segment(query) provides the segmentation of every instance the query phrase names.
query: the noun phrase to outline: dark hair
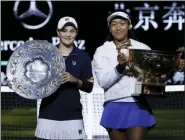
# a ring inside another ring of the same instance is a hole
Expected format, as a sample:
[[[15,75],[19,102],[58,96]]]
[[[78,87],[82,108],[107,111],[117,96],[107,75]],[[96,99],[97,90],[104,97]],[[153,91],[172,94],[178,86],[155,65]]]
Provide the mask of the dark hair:
[[[136,35],[135,37],[133,29],[130,29],[128,32],[128,38],[131,38],[137,40]],[[108,16],[109,16],[114,13],[117,12],[123,12],[127,14],[130,18],[131,20],[131,17],[130,15],[127,11],[123,10],[122,10],[118,9],[120,10],[116,10],[109,12]],[[114,38],[110,32],[109,32],[108,36],[107,36],[105,41],[112,41]],[[126,20],[128,19],[119,16],[115,16],[117,17],[112,18],[109,23],[110,24],[112,20],[119,18]]]
[[[76,26],[71,22],[67,22],[61,29],[58,29],[62,31],[67,27],[65,26],[71,26],[75,29],[77,30]]]
[[[128,21],[130,25],[130,23],[129,20],[123,17],[119,16],[117,16],[113,17],[109,22],[108,25],[110,25],[113,20],[116,19],[120,19]]]
[[[127,11],[120,9],[116,10],[114,10],[109,12],[107,17],[108,17],[112,14],[116,12],[123,12],[127,14],[130,18],[131,20],[131,16]],[[109,23],[114,19],[119,18],[126,20],[128,19],[118,16],[117,16],[115,17],[112,19],[111,19]]]

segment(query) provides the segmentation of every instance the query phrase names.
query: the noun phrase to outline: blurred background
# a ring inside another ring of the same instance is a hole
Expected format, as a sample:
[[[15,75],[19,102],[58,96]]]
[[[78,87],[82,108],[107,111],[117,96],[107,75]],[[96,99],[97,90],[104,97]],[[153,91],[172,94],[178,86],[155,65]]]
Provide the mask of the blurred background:
[[[101,2],[93,1],[95,2],[49,1],[36,1],[33,0],[29,1],[1,1],[1,139],[6,140],[35,140],[34,133],[36,125],[40,100],[30,100],[19,96],[7,87],[6,66],[13,51],[27,40],[47,40],[54,45],[58,45],[59,41],[56,32],[57,23],[59,19],[64,16],[72,16],[77,20],[79,27],[79,33],[76,41],[75,42],[77,47],[89,53],[92,59],[97,46],[98,47],[103,44],[108,33],[107,21],[106,20],[109,12],[118,9],[123,9],[130,13],[133,26],[134,33],[138,41],[141,41],[149,46],[154,50],[175,51],[180,47],[184,47],[184,31],[185,13],[184,15],[185,6],[185,2],[159,2],[155,1],[135,2],[122,1],[116,2]],[[149,132],[149,140],[184,140],[185,128],[185,109],[184,76],[184,71],[178,71],[177,69],[167,83],[166,93],[167,97],[165,98],[147,98],[150,105],[153,110],[156,117],[157,124],[155,128]],[[107,132],[99,124],[103,108],[104,96],[102,89],[94,87],[93,93],[87,94],[81,91],[81,101],[83,105],[84,124],[85,126],[88,139],[107,139]],[[182,59],[184,59],[184,55],[183,53]]]

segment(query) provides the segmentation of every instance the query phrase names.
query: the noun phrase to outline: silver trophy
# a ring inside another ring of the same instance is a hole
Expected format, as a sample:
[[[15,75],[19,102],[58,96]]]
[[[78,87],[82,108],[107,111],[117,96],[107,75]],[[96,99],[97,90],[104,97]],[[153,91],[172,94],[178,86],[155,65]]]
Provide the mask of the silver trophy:
[[[16,49],[11,56],[8,62],[7,69],[7,74],[8,80],[9,80],[13,90],[19,95],[25,98],[30,99],[41,99],[46,97],[50,95],[56,91],[59,87],[61,84],[61,77],[65,71],[66,69],[65,65],[65,61],[63,57],[56,46],[52,45],[52,44],[45,40],[31,40],[33,41],[28,41]]]

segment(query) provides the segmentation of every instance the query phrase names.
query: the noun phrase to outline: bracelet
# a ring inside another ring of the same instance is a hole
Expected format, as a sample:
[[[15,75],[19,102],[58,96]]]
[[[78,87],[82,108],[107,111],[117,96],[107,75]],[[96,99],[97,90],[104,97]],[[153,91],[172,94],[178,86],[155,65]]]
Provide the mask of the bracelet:
[[[126,64],[120,65],[119,63],[116,67],[117,72],[120,74],[122,74],[126,67]]]

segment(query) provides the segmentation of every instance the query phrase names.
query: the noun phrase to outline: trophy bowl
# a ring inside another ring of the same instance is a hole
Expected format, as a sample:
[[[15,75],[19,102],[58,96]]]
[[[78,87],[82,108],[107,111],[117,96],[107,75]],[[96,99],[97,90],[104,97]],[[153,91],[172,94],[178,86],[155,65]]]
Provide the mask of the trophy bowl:
[[[129,51],[129,55],[130,59],[128,63],[128,66],[130,70],[133,74],[137,80],[136,87],[136,89],[139,89],[139,92],[137,90],[136,93],[155,95],[164,95],[165,91],[165,82],[168,80],[172,73],[177,67],[180,61],[179,52],[170,52],[166,51],[166,52],[158,50],[146,50],[134,49],[130,49]]]
[[[130,49],[129,52],[131,59],[129,63],[129,66],[132,71],[135,72],[135,75],[138,80],[141,81],[146,84],[160,84],[164,83],[167,78],[170,74],[177,66],[180,59],[179,56],[179,52],[166,52],[158,50],[146,50],[134,49]]]

